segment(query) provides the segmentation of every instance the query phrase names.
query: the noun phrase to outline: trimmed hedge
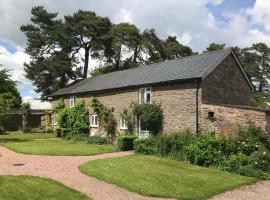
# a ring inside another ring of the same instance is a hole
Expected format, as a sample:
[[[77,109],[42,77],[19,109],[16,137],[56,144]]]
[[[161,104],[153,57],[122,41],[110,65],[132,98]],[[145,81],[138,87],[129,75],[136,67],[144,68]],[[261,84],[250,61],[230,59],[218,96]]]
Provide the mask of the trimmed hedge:
[[[57,128],[55,129],[56,137],[61,137],[61,128]]]
[[[138,138],[137,136],[132,135],[128,135],[126,136],[122,136],[118,137],[117,141],[117,145],[119,149],[123,151],[132,150],[134,149],[133,144],[134,140]]]
[[[101,145],[109,143],[107,142],[109,141],[105,138],[100,136],[93,136],[78,134],[71,134],[71,138],[69,139],[71,139],[75,142],[82,142],[88,144],[94,144]]]

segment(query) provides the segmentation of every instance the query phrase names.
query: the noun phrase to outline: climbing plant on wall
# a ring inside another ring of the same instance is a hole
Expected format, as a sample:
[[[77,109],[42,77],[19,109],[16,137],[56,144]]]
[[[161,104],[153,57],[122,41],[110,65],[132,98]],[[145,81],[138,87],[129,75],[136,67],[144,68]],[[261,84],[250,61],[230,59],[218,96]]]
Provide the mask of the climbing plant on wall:
[[[98,116],[99,125],[103,128],[107,135],[108,139],[109,139],[113,140],[116,135],[116,131],[117,123],[111,109],[108,108],[98,100],[95,97],[91,102],[91,107],[92,107],[94,111]]]

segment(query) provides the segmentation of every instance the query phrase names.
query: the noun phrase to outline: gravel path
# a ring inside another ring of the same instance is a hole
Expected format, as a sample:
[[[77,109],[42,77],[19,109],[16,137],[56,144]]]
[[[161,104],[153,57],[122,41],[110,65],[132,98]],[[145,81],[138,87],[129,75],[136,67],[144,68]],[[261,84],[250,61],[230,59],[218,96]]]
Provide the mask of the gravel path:
[[[125,156],[132,154],[134,152],[120,152],[103,154],[99,155],[89,156],[53,156],[31,155],[26,155],[17,153],[7,149],[8,148],[0,147],[0,175],[27,175],[50,178],[60,182],[69,187],[76,189],[76,190],[84,193],[90,197],[95,200],[141,200],[160,199],[158,198],[146,197],[130,191],[128,191],[115,185],[107,183],[85,175],[79,171],[78,167],[87,161],[100,159]]]
[[[78,168],[79,166],[88,161],[113,157],[119,157],[133,154],[133,152],[120,152],[104,154],[92,156],[54,156],[28,155],[20,154],[3,147],[0,147],[0,175],[27,175],[50,178],[60,182],[68,186],[86,194],[94,200],[146,200],[151,199],[156,200],[161,198],[148,197],[142,196],[138,194],[124,189],[112,184],[107,183],[85,175],[80,172]],[[218,195],[210,200],[270,200],[270,181],[265,181],[252,185],[243,187]]]
[[[246,186],[241,187],[231,191],[226,192],[222,194],[218,195],[211,199],[212,200],[270,200],[270,182],[268,181],[261,181],[263,182],[258,182],[257,184]]]

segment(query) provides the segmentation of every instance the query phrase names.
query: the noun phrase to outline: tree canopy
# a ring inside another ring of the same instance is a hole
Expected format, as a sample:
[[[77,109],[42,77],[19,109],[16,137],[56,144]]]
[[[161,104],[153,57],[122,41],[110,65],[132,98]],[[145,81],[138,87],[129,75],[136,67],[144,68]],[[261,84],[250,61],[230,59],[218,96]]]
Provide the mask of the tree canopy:
[[[11,79],[10,76],[10,75],[6,69],[0,69],[0,108],[4,110],[10,108],[20,108],[21,102],[21,98],[19,93],[16,87],[16,82]]]
[[[27,48],[24,50],[30,55],[31,59],[30,63],[25,63],[26,77],[31,80],[36,88],[36,92],[41,93],[42,98],[60,88],[67,86],[71,82],[82,78],[86,78],[89,74],[89,58],[96,59],[101,65],[90,73],[93,75],[97,75],[114,71],[132,68],[141,65],[154,63],[170,59],[177,58],[193,54],[192,49],[179,43],[175,37],[171,36],[164,40],[159,38],[154,29],[145,30],[141,32],[134,24],[125,23],[113,24],[108,18],[99,16],[95,12],[79,10],[72,15],[65,16],[59,19],[58,13],[49,12],[44,7],[38,6],[32,8],[31,24],[22,25],[21,29],[25,34],[27,38]]]

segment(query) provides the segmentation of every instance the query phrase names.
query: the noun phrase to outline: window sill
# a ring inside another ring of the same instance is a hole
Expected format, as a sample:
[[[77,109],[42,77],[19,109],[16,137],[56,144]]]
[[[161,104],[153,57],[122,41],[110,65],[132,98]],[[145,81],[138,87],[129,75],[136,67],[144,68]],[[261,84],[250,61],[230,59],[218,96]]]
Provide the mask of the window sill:
[[[90,126],[90,128],[98,128],[98,126]]]
[[[128,130],[128,128],[122,127],[120,127],[120,130]]]

